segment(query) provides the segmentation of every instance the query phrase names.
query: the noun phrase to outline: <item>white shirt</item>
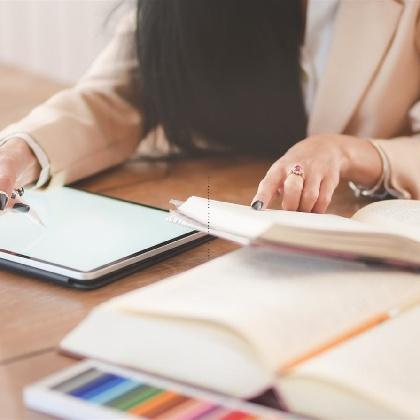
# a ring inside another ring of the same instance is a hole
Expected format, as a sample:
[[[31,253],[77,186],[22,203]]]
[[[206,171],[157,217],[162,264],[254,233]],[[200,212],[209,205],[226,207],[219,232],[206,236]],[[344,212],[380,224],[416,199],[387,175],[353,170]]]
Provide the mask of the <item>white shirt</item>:
[[[305,33],[304,44],[301,50],[301,66],[304,73],[302,83],[305,107],[308,114],[309,115],[313,107],[315,97],[326,63],[332,40],[333,30],[339,4],[339,0],[310,0],[308,4]]]
[[[322,76],[331,43],[334,23],[338,7],[339,0],[309,0],[308,4],[304,45],[301,51],[301,66],[304,73],[302,80],[302,84],[304,99],[306,110],[309,116],[312,109],[319,82]],[[13,133],[0,141],[0,146],[12,138],[19,138],[27,142],[29,146],[38,160],[41,168],[41,172],[38,180],[35,185],[36,189],[48,183],[49,177],[50,165],[48,156],[34,138],[28,133]]]

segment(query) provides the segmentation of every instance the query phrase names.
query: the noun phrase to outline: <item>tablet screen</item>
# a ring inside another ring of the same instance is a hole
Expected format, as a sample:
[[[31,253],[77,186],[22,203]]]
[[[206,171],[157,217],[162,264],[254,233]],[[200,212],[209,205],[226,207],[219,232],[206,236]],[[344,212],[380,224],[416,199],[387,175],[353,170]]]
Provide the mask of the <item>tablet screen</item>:
[[[188,228],[165,221],[168,212],[161,210],[64,187],[50,190],[46,192],[26,191],[24,197],[26,203],[30,204],[45,224],[45,227],[36,224],[27,214],[6,212],[0,216],[0,250],[21,255],[84,272],[91,271],[138,252],[149,249],[165,242],[174,240],[193,231]]]

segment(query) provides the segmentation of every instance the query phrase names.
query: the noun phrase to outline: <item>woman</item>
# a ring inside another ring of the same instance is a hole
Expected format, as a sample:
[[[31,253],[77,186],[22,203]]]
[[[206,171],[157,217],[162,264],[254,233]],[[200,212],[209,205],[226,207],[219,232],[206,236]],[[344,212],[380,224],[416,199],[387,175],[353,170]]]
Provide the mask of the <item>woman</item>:
[[[324,213],[340,179],[349,180],[356,193],[380,198],[388,195],[417,199],[420,195],[420,0],[365,0],[361,1],[315,0],[299,2],[295,0],[222,0],[138,0],[137,19],[124,20],[113,40],[77,85],[54,96],[21,121],[5,129],[1,134],[0,173],[1,206],[16,186],[34,183],[38,186],[71,182],[121,162],[132,154],[140,142],[153,128],[162,127],[169,142],[169,149],[189,153],[211,149],[232,153],[255,152],[268,154],[276,160],[260,183],[252,205],[256,209],[266,208],[275,194],[281,192],[283,209]]]

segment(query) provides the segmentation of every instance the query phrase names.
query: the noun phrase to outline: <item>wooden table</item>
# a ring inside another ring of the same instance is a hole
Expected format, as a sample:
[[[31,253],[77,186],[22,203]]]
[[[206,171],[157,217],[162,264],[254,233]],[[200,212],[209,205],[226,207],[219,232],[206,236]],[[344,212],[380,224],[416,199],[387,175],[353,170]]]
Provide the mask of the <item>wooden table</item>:
[[[72,290],[22,276],[0,271],[0,419],[19,419],[24,418],[39,419],[47,417],[25,409],[22,403],[22,387],[60,369],[76,362],[59,354],[56,349],[60,341],[96,305],[112,297],[186,270],[236,248],[234,244],[220,240],[215,240],[160,263],[103,288],[93,291]],[[170,198],[185,199],[191,195],[205,196],[209,193],[211,198],[248,204],[254,193],[257,184],[270,164],[268,160],[241,157],[233,161],[229,158],[200,159],[184,161],[164,162],[131,161],[120,167],[100,174],[76,185],[85,189],[165,208]],[[60,85],[15,69],[0,68],[0,127],[22,116],[35,105],[59,89]],[[341,186],[329,210],[333,213],[349,216],[367,202],[356,202],[345,187]]]

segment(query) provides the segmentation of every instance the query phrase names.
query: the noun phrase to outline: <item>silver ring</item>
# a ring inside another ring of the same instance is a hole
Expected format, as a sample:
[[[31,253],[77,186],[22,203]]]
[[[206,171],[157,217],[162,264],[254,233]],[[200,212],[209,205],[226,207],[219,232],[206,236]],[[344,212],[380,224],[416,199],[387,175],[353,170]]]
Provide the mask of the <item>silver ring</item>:
[[[23,187],[21,187],[16,189],[15,188],[16,193],[21,197],[23,196],[25,191]]]

